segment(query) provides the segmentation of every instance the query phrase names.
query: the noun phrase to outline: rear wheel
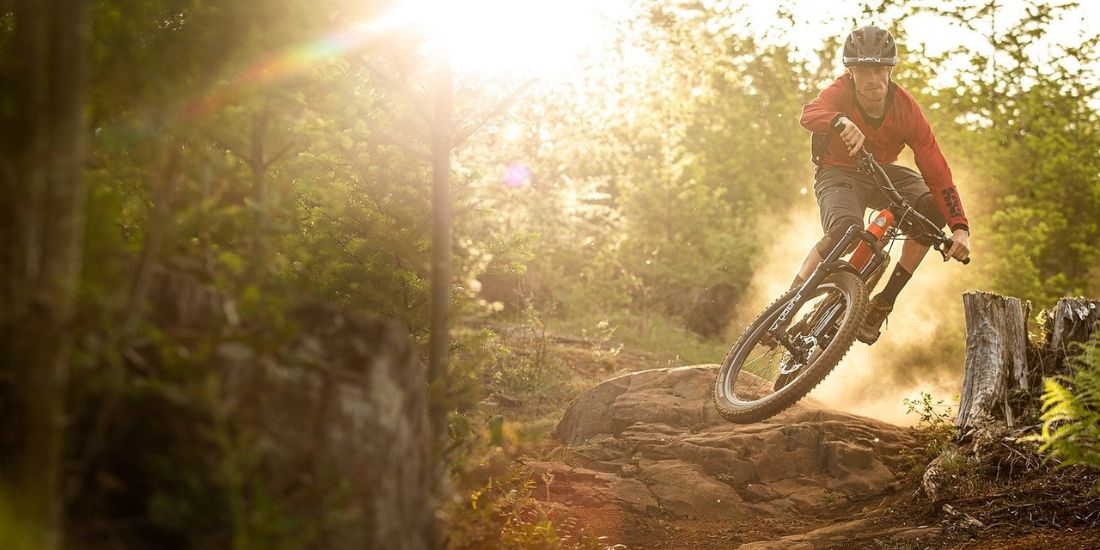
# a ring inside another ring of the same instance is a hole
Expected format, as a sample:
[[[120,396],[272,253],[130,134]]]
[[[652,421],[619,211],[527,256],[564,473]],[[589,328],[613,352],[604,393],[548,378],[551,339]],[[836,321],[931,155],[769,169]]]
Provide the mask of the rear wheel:
[[[766,419],[794,404],[817,385],[835,366],[851,346],[863,320],[868,304],[867,292],[862,281],[854,273],[836,272],[827,277],[810,295],[799,309],[793,312],[787,333],[791,341],[803,351],[805,359],[801,360],[765,333],[793,298],[796,290],[789,291],[763,311],[745,330],[727,355],[719,371],[713,393],[714,402],[720,414],[731,422],[748,423]]]

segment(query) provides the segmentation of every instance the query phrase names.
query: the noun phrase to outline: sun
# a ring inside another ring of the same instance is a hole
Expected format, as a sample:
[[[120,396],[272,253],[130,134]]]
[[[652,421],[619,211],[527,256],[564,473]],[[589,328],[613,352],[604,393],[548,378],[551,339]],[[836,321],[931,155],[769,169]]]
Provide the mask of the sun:
[[[626,14],[630,4],[624,0],[558,0],[551,2],[544,0],[404,0],[397,9],[402,18],[426,30],[448,53],[453,69],[459,73],[495,76],[512,74],[530,77],[550,77],[576,69],[583,55],[611,39],[614,24]]]

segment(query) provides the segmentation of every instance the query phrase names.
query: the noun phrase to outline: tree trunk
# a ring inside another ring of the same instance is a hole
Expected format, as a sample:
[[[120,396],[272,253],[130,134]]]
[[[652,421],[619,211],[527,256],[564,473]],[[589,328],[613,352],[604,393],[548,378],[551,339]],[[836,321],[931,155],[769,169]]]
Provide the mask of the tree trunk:
[[[182,162],[181,143],[172,139],[168,158],[164,171],[159,174],[160,178],[150,177],[148,181],[151,197],[151,212],[133,286],[126,305],[121,332],[115,339],[119,340],[129,338],[138,332],[144,319],[150,291],[153,283],[155,271],[168,228],[172,220],[170,198],[179,186],[183,175]]]
[[[1030,306],[1025,307],[1018,298],[1007,297],[985,292],[972,292],[963,295],[967,342],[964,382],[956,424],[959,429],[966,429],[1002,417],[1008,426],[1014,426],[1015,418],[1010,399],[1015,391],[1028,391],[1026,311]]]
[[[252,267],[253,281],[264,282],[268,271],[267,260],[271,230],[271,217],[269,183],[267,177],[268,162],[265,147],[265,139],[270,118],[267,99],[259,111],[254,114],[252,121],[251,152],[248,161],[252,177],[258,215],[257,233]]]
[[[3,66],[2,116],[3,148],[0,158],[0,281],[3,307],[0,311],[0,414],[0,515],[0,524],[22,528],[21,534],[5,528],[1,537],[19,537],[25,547],[55,548],[60,540],[62,448],[64,390],[84,222],[83,172],[86,140],[85,114],[89,25],[89,5],[86,0],[16,1],[12,13],[15,30]],[[12,541],[0,539],[0,546],[8,547]]]
[[[432,434],[445,434],[448,411],[445,407],[447,392],[446,384],[450,352],[451,296],[451,263],[453,259],[452,212],[450,181],[451,155],[454,144],[453,121],[453,104],[454,90],[453,77],[446,54],[439,53],[431,140],[432,162],[432,226],[431,271],[432,297],[427,383],[429,388],[429,419]],[[432,543],[428,546],[440,546],[441,540],[435,523],[429,523],[426,538]],[[436,456],[436,463],[441,464],[444,458],[441,453]]]
[[[432,238],[431,258],[432,296],[429,354],[428,383],[433,390],[430,417],[437,434],[441,433],[446,421],[447,411],[441,406],[446,393],[445,384],[449,354],[450,305],[451,295],[451,263],[453,259],[452,228],[452,212],[450,184],[450,159],[453,146],[452,104],[454,94],[452,76],[447,57],[441,53],[438,60],[436,87],[431,139],[432,153]]]

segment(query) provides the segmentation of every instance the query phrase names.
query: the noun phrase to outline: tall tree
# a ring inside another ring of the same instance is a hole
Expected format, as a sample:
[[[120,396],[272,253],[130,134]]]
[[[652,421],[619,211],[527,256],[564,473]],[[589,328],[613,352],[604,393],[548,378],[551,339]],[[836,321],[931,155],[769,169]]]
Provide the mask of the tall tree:
[[[5,43],[0,101],[4,143],[0,157],[0,282],[4,291],[0,315],[0,413],[0,469],[3,504],[12,516],[0,519],[11,524],[0,532],[10,536],[16,527],[26,532],[18,534],[33,548],[50,548],[59,545],[65,377],[71,339],[70,324],[74,313],[75,291],[80,269],[84,211],[83,167],[86,144],[85,109],[86,105],[89,33],[89,3],[85,0],[17,0],[10,15],[13,26]]]

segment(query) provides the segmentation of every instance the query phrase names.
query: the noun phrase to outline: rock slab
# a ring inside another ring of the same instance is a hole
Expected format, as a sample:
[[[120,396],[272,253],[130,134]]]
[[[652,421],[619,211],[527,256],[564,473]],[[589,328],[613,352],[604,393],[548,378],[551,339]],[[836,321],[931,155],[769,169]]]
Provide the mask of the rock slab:
[[[710,365],[640,371],[610,379],[581,394],[569,406],[553,435],[564,444],[560,461],[528,462],[537,479],[552,480],[544,490],[550,499],[574,506],[615,509],[690,518],[718,518],[757,521],[764,517],[783,518],[814,508],[834,506],[880,493],[897,480],[893,472],[900,467],[900,451],[913,441],[904,429],[876,420],[830,410],[810,399],[767,421],[750,425],[729,424],[717,414],[710,397],[717,367]]]

